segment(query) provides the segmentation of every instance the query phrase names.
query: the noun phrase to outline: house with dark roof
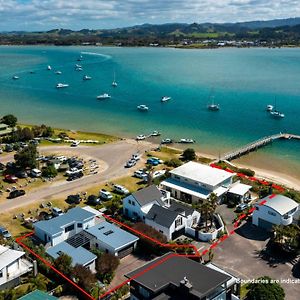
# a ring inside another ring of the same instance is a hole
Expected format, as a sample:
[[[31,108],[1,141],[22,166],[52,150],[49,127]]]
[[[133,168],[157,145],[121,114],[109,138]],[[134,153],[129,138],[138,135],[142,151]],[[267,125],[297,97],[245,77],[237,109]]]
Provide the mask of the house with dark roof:
[[[185,233],[187,227],[191,227],[199,223],[200,217],[200,213],[191,207],[182,204],[172,199],[169,206],[161,206],[154,204],[146,216],[145,221],[146,224],[154,228],[166,236],[168,240],[172,240]]]
[[[255,205],[255,210],[252,216],[252,223],[257,226],[268,230],[272,229],[273,225],[282,225],[286,226],[292,224],[294,217],[298,212],[299,208],[299,204],[293,200],[285,196],[277,194],[277,195],[268,196],[262,199],[263,202],[265,202],[264,205]]]
[[[131,287],[131,295],[130,299],[135,300],[149,299],[162,300],[181,300],[185,299],[194,300],[212,300],[239,299],[239,286],[238,279],[234,277],[215,266],[206,266],[193,260],[180,256],[169,253],[145,265],[126,275],[127,278],[133,278],[130,283]],[[164,262],[158,264],[159,260],[164,260]],[[156,264],[154,268],[151,267]]]
[[[170,197],[170,193],[160,189],[153,185],[140,190],[127,197],[123,201],[123,211],[126,216],[135,220],[139,220],[154,228],[165,235],[169,241],[185,233],[186,227],[191,227],[199,222],[200,218],[200,213],[195,210],[190,206],[181,203]]]
[[[155,204],[160,206],[164,206],[168,202],[169,198],[169,193],[168,193],[157,188],[154,184],[150,186],[135,192],[123,199],[123,211],[124,215],[132,219],[144,221],[147,214],[151,208]]]

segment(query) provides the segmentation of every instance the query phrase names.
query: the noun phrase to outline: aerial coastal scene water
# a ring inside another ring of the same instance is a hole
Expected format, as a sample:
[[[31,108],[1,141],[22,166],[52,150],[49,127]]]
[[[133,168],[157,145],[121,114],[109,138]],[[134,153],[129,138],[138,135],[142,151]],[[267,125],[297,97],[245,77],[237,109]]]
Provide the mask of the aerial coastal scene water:
[[[155,130],[162,132],[161,138],[170,138],[176,140],[188,138],[196,141],[195,148],[201,152],[217,156],[262,137],[283,132],[300,134],[299,116],[300,110],[300,86],[297,79],[300,75],[300,49],[268,49],[264,48],[248,49],[229,48],[225,49],[190,50],[165,48],[80,47],[26,46],[0,46],[0,94],[1,98],[0,109],[3,114],[13,111],[19,118],[22,123],[33,124],[45,123],[55,127],[96,132],[101,132],[132,138],[140,134],[148,134]],[[242,163],[287,174],[299,178],[300,170],[300,141],[286,140],[276,142],[237,161]],[[273,118],[266,109],[267,105],[272,105],[286,116],[283,118]],[[206,106],[213,101],[220,106],[220,111],[209,111]],[[146,112],[137,110],[137,105],[145,104],[150,109]],[[108,93],[112,98],[100,100],[96,96]],[[58,83],[69,84],[66,88],[56,89]],[[168,102],[161,102],[162,96],[171,96]],[[85,75],[90,76],[92,80],[82,80]],[[114,79],[118,84],[117,88],[111,85]],[[18,76],[19,80],[14,80],[12,76]],[[82,70],[77,69],[78,64]]]

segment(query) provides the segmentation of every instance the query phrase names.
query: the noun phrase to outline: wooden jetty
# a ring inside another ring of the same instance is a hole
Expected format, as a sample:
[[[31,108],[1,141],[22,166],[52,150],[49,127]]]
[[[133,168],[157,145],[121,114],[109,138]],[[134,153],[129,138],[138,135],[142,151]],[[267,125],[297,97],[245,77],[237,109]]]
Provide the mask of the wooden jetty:
[[[258,149],[267,145],[271,143],[276,140],[283,139],[295,139],[300,140],[300,135],[297,135],[285,133],[278,133],[280,134],[276,134],[264,137],[260,139],[246,145],[240,148],[227,153],[221,156],[219,160],[225,161],[223,160],[225,160],[229,161],[240,157]]]

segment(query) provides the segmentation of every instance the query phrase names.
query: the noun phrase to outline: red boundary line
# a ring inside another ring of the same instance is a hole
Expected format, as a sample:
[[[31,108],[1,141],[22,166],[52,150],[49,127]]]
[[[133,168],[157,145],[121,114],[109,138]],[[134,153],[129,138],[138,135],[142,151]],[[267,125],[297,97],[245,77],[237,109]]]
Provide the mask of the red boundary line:
[[[112,222],[133,232],[138,235],[143,237],[157,244],[162,247],[169,248],[192,248],[196,254],[181,254],[173,253],[157,261],[142,271],[136,274],[132,277],[126,280],[120,284],[101,295],[98,299],[102,299],[107,296],[113,293],[120,288],[140,276],[160,265],[165,262],[169,259],[176,256],[181,256],[189,258],[199,258],[203,256],[223,242],[227,239],[234,234],[238,227],[239,222],[245,218],[255,210],[255,208],[249,210],[248,214],[242,214],[234,224],[234,229],[230,231],[230,233],[226,234],[221,237],[208,248],[200,253],[199,252],[195,245],[191,244],[182,245],[176,244],[165,244],[136,230],[125,224],[119,221],[118,221],[107,215],[103,214],[103,217]],[[86,296],[89,300],[97,300],[94,298],[78,285],[73,281],[58,270],[48,261],[37,254],[23,243],[20,241],[34,234],[34,232],[30,233],[15,239],[17,243],[28,251],[63,278],[66,280]],[[264,205],[267,201],[261,201],[258,205]],[[272,195],[268,197],[271,199],[277,195]]]

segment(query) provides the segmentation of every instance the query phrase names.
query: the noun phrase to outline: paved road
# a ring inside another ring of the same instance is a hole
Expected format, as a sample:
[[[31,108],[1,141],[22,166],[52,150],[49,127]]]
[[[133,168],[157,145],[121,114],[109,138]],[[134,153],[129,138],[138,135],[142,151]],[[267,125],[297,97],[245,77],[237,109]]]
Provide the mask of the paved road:
[[[141,153],[151,148],[151,145],[146,143],[137,144],[136,142],[126,140],[101,146],[80,146],[76,148],[72,148],[68,146],[54,146],[44,147],[40,149],[41,153],[47,152],[58,153],[65,153],[86,158],[93,158],[103,162],[101,171],[98,174],[85,176],[83,178],[70,182],[65,181],[58,183],[54,183],[39,190],[31,192],[24,196],[6,201],[0,205],[0,210],[2,213],[13,209],[27,205],[31,203],[43,200],[49,200],[53,197],[58,195],[61,197],[69,194],[78,192],[88,188],[96,184],[100,184],[109,180],[110,181],[114,178],[124,176],[130,172],[133,172],[123,167],[125,163],[132,155],[138,151]],[[13,155],[7,155],[2,158],[4,162],[11,159]]]

